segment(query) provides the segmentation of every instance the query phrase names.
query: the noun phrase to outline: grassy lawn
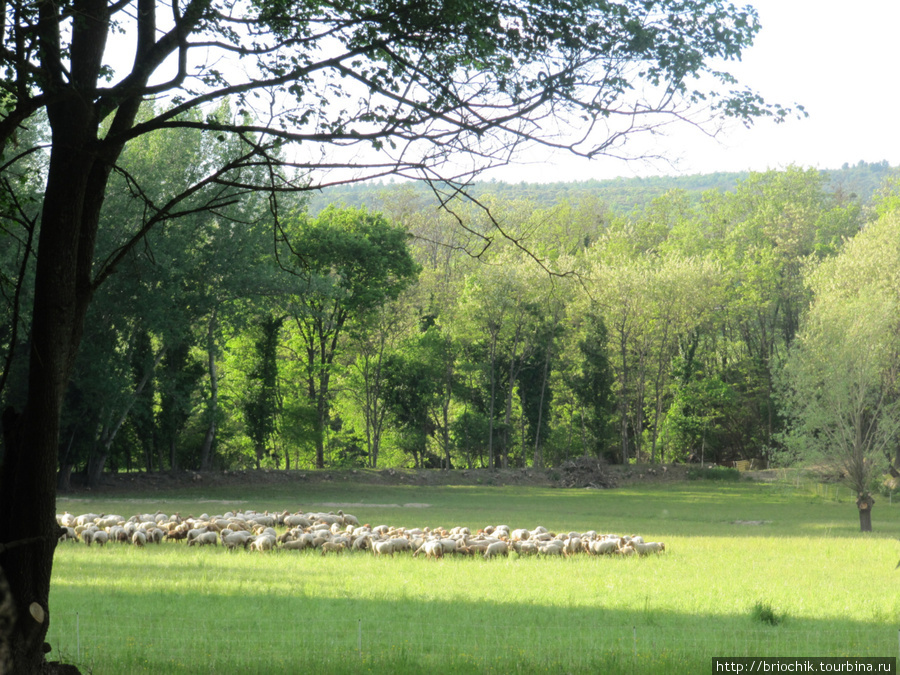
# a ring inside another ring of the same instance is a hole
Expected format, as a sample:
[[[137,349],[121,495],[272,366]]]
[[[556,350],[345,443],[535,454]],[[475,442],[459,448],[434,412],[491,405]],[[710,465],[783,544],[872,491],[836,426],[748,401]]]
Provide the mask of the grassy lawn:
[[[879,500],[873,512],[874,533],[859,534],[855,505],[847,493],[837,501],[788,484],[694,482],[599,491],[512,487],[384,487],[339,482],[302,487],[277,485],[242,490],[206,488],[154,494],[153,499],[59,500],[59,509],[73,512],[214,514],[231,509],[344,510],[373,525],[437,526],[506,524],[517,527],[632,533],[667,542],[667,553],[646,558],[447,558],[436,562],[399,555],[384,560],[365,554],[324,557],[315,552],[231,553],[170,543],[155,547],[61,545],[56,556],[51,601],[51,657],[77,663],[87,673],[203,673],[392,672],[709,672],[712,656],[897,656],[900,615],[900,571],[893,570],[900,555],[900,508]]]

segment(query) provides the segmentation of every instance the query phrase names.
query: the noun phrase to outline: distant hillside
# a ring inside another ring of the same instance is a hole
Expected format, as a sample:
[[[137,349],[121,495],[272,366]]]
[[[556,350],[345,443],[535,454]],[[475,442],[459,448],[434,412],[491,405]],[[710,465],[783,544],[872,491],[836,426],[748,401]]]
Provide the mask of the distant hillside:
[[[674,189],[684,190],[698,200],[704,192],[711,190],[731,190],[739,182],[747,178],[749,173],[719,173],[684,176],[636,177],[561,183],[507,183],[495,181],[475,183],[470,192],[476,198],[491,194],[507,200],[528,199],[540,207],[548,207],[566,200],[575,201],[587,195],[598,198],[616,212],[627,213],[643,206],[656,197]],[[898,169],[885,161],[878,163],[860,162],[853,166],[846,164],[839,169],[821,171],[828,178],[831,189],[849,197],[858,197],[863,204],[868,204],[887,176]],[[392,182],[375,182],[331,188],[311,196],[309,207],[310,213],[317,213],[331,203],[353,206],[366,206],[377,210],[386,196],[396,185]],[[412,185],[412,189],[426,196],[430,193],[428,185],[417,183]]]

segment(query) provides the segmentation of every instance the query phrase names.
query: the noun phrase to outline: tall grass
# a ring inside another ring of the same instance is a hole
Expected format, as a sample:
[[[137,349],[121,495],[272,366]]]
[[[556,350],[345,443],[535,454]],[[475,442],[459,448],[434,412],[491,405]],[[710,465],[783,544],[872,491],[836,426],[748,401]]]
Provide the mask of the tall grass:
[[[376,488],[341,484],[312,486],[301,495],[251,490],[228,498],[209,490],[194,494],[165,494],[152,503],[97,500],[59,504],[73,513],[90,510],[130,514],[142,511],[221,512],[225,502],[269,509],[317,509],[320,504],[365,504],[346,510],[373,524],[485,526],[502,522],[517,527],[635,532],[667,543],[667,553],[646,558],[449,558],[432,562],[403,555],[382,559],[363,554],[324,557],[313,552],[235,553],[170,544],[138,550],[130,546],[85,547],[79,544],[60,546],[55,561],[49,639],[57,655],[94,673],[155,672],[185,673],[412,672],[708,672],[712,656],[895,656],[900,604],[895,570],[900,508],[874,510],[875,535],[860,535],[853,502],[837,502],[775,486],[702,482],[669,486],[596,491],[519,488]],[[779,619],[774,625],[760,618],[768,612]]]

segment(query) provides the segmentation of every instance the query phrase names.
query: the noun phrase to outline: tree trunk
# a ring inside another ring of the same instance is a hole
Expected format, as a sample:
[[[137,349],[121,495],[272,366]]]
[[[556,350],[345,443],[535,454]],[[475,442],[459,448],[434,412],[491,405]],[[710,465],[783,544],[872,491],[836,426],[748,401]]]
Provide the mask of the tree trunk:
[[[548,347],[545,353],[545,357],[541,389],[541,393],[539,401],[538,418],[535,433],[535,443],[533,459],[533,467],[538,468],[543,466],[542,444],[540,442],[541,429],[545,396],[549,377],[549,364],[551,356],[551,347]]]
[[[95,487],[99,486],[102,475],[108,455],[105,445],[99,452],[92,453],[88,461],[86,473],[86,482],[89,487]]]
[[[177,456],[176,452],[177,446],[175,438],[172,438],[170,442],[169,448],[170,462],[170,472],[174,475],[178,471]]]
[[[859,512],[860,530],[863,532],[872,532],[871,512],[875,499],[868,493],[862,493],[858,496],[857,505]]]
[[[217,429],[218,403],[218,383],[216,361],[216,349],[214,331],[216,320],[216,311],[214,310],[208,330],[207,343],[208,364],[210,383],[210,397],[208,413],[209,419],[207,429],[201,449],[200,460],[200,471],[208,471],[210,467],[211,452]]]
[[[317,401],[316,435],[316,469],[325,469],[324,456],[324,449],[325,431],[327,423],[327,410],[325,405],[324,396],[320,395]]]
[[[27,399],[21,415],[7,409],[3,419],[5,453],[0,474],[0,542],[6,543],[28,540],[32,543],[0,552],[0,563],[9,583],[17,615],[25,618],[16,623],[9,636],[13,673],[40,673],[45,663],[44,641],[51,616],[48,605],[53,558],[59,531],[55,518],[60,411],[66,386],[83,331],[84,318],[92,293],[90,273],[100,205],[105,189],[98,194],[91,188],[106,182],[98,179],[94,156],[82,149],[88,145],[91,123],[85,110],[74,104],[49,107],[54,140],[45,193],[35,277]],[[44,611],[44,621],[39,623],[30,618],[31,603],[37,603]]]

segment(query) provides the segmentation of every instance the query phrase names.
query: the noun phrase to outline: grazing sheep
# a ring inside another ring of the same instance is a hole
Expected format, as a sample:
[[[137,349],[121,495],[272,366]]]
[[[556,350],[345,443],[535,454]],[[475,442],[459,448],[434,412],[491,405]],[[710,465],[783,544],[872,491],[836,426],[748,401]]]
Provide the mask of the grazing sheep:
[[[436,559],[438,558],[442,558],[444,554],[444,550],[439,540],[427,540],[413,555],[415,558],[419,552],[424,553],[424,557],[427,558],[431,557]]]
[[[583,550],[582,539],[576,536],[571,536],[564,540],[563,552],[565,556],[569,556]]]
[[[538,553],[544,555],[554,555],[563,556],[564,542],[557,540],[552,540],[547,542],[543,542],[537,545],[539,546]]]
[[[311,521],[304,516],[299,514],[296,514],[285,517],[284,524],[289,527],[301,527],[306,528],[312,525]]]
[[[210,545],[217,546],[218,544],[219,536],[217,532],[213,531],[209,531],[198,535],[188,542],[188,546],[199,546]]]
[[[630,542],[620,547],[617,550],[617,554],[628,557],[636,555],[636,550]]]
[[[223,545],[229,550],[233,550],[239,546],[247,547],[248,543],[252,538],[252,534],[247,531],[239,531],[223,536],[222,541]]]
[[[338,513],[342,518],[344,524],[349,525],[355,526],[359,526],[360,524],[358,520],[355,516],[348,514],[344,514],[343,511],[339,510]]]
[[[310,545],[308,541],[304,539],[298,539],[287,541],[282,544],[281,548],[285,550],[303,550],[310,547]]]
[[[76,517],[69,513],[57,514],[60,541],[79,537],[89,546],[95,543],[102,545],[110,541],[130,541],[139,547],[151,542],[160,543],[163,539],[186,540],[189,546],[218,545],[220,540],[226,549],[233,550],[239,546],[264,551],[276,549],[297,550],[313,547],[325,553],[370,549],[374,555],[389,555],[408,550],[413,551],[413,557],[441,558],[454,553],[471,555],[478,554],[486,559],[511,553],[572,556],[581,553],[596,555],[644,556],[667,551],[663,542],[645,542],[641,535],[598,534],[594,529],[584,532],[567,531],[557,534],[539,526],[531,530],[521,528],[513,530],[508,525],[489,525],[472,536],[468,527],[432,527],[417,528],[359,525],[358,519],[345,513],[290,513],[284,511],[276,515],[248,510],[242,513],[182,518],[178,513],[168,517],[160,512],[133,516],[126,521],[119,515],[86,514]]]
[[[630,545],[636,550],[639,555],[644,556],[654,553],[658,554],[665,551],[665,544],[661,542],[656,542],[642,543],[633,538]]]
[[[509,549],[506,541],[501,540],[490,544],[485,551],[483,557],[486,559],[500,555],[508,556]]]
[[[91,546],[93,539],[93,535],[99,530],[94,526],[86,527],[79,531],[76,526],[76,533],[87,546]]]
[[[75,526],[86,526],[91,524],[95,522],[97,518],[101,517],[99,514],[90,513],[86,514],[83,514],[75,518]]]
[[[513,546],[515,551],[520,555],[533,555],[539,553],[539,548],[536,542],[530,541],[516,541]]]
[[[273,550],[275,548],[276,538],[268,535],[259,535],[248,545],[254,550],[261,552]]]
[[[321,549],[323,557],[327,552],[342,553],[346,545],[342,542],[327,541],[322,544]]]
[[[524,541],[528,540],[531,536],[531,532],[526,529],[516,529],[511,532],[510,537],[510,541]]]
[[[590,542],[590,552],[596,555],[609,555],[614,553],[618,548],[618,542],[614,540],[596,540]]]
[[[389,555],[393,558],[394,550],[394,539],[386,539],[384,540],[372,540],[370,543],[370,548],[375,556]]]

